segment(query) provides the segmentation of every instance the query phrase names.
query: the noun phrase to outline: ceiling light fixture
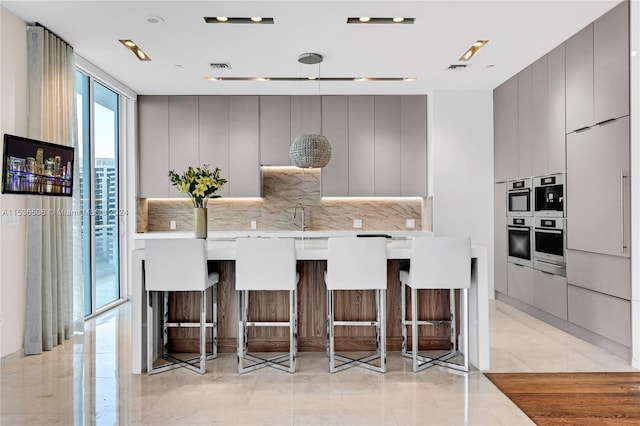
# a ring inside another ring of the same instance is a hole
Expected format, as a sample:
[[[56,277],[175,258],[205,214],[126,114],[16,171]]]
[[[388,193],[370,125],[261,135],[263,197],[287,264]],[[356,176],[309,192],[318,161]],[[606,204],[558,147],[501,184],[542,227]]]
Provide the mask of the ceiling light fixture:
[[[275,20],[271,17],[261,17],[257,16],[249,17],[234,17],[219,16],[215,17],[205,17],[203,18],[206,23],[217,24],[225,23],[226,24],[273,24]]]
[[[330,160],[331,156],[331,146],[329,141],[322,133],[322,96],[320,96],[320,129],[319,134],[311,133],[307,133],[297,136],[290,147],[290,159],[297,167],[304,168],[322,168],[326,166]],[[318,81],[320,81],[320,64],[323,59],[322,55],[315,53],[304,53],[298,56],[298,62],[305,64],[318,64]],[[320,92],[320,87],[318,82],[318,92]]]
[[[164,18],[163,18],[159,16],[149,16],[146,20],[148,23],[153,24],[161,24],[165,22]]]
[[[473,43],[471,47],[465,51],[463,55],[459,58],[459,61],[467,61],[471,59],[478,51],[481,48],[488,43],[488,40],[477,40],[477,41]]]
[[[127,39],[121,39],[118,41],[122,44],[138,58],[139,60],[144,61],[150,61],[151,59],[136,43],[131,40]]]
[[[239,77],[227,76],[223,77],[217,76],[205,76],[204,79],[212,81],[307,81],[311,80],[324,81],[337,81],[341,82],[358,81],[386,82],[405,81],[417,81],[418,77],[323,77],[319,76],[297,77]]]
[[[347,24],[414,24],[416,18],[403,17],[397,16],[395,17],[347,17]]]

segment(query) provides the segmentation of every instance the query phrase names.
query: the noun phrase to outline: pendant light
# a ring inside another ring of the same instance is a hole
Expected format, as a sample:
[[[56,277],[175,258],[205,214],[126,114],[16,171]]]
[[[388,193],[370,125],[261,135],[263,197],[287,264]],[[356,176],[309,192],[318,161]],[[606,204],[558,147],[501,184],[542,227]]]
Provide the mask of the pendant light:
[[[322,97],[320,97],[321,102],[320,109],[320,119],[321,123],[320,134],[313,134],[311,133],[299,135],[290,146],[290,159],[297,167],[304,168],[322,168],[327,165],[331,157],[331,146],[328,140],[322,133]],[[305,64],[319,64],[323,59],[322,55],[315,53],[303,53],[298,58],[298,62]],[[320,74],[318,71],[318,84],[320,84]]]

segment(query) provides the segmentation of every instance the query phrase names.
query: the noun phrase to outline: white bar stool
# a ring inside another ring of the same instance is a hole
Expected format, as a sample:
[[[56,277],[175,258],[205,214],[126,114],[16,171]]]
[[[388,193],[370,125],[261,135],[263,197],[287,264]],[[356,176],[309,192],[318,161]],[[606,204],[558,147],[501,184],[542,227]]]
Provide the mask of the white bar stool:
[[[400,270],[401,292],[402,344],[402,356],[413,359],[413,371],[417,372],[433,365],[439,365],[449,368],[467,372],[469,368],[468,351],[468,292],[471,280],[471,244],[469,238],[449,237],[419,237],[413,239],[409,271]],[[450,289],[449,301],[450,321],[418,320],[417,302],[418,292],[422,289]],[[451,348],[446,353],[431,357],[420,355],[418,348],[418,326],[429,326],[441,324],[450,324],[450,332]],[[458,344],[459,338],[456,325],[455,292],[457,288],[461,294],[460,317],[462,343]],[[406,320],[406,285],[411,288],[411,320]],[[407,326],[411,326],[412,334],[412,352],[407,352]],[[462,363],[445,361],[463,355]]]
[[[238,293],[238,338],[237,342],[238,372],[240,374],[268,366],[292,373],[296,371],[297,349],[297,285],[299,277],[296,271],[296,260],[295,241],[291,238],[239,238],[236,242],[236,255],[235,286]],[[289,291],[289,321],[248,321],[249,291],[283,291]],[[289,353],[269,358],[264,358],[248,352],[248,327],[289,327]],[[245,366],[245,360],[253,363]],[[288,361],[290,365],[283,364]]]
[[[145,287],[148,296],[147,319],[147,373],[153,374],[184,366],[203,375],[206,370],[206,360],[217,358],[217,284],[219,280],[219,273],[208,271],[206,245],[206,239],[150,239],[145,242]],[[174,323],[168,322],[168,293],[179,291],[200,291],[200,322],[184,322]],[[200,327],[199,343],[199,355],[189,359],[179,359],[167,353],[168,331],[170,327]],[[206,323],[206,291],[211,286],[211,323]],[[211,352],[207,353],[206,346],[206,327],[212,328]],[[159,330],[154,329],[156,320],[162,324],[162,348],[158,348],[158,338]],[[167,363],[154,367],[158,352]]]
[[[325,281],[327,289],[327,351],[329,358],[329,368],[331,373],[358,366],[382,373],[386,372],[386,299],[387,277],[387,238],[379,237],[360,238],[356,237],[346,237],[344,238],[328,238],[327,270],[325,274]],[[368,321],[334,321],[334,307],[333,292],[338,290],[374,290],[376,301],[376,319]],[[335,326],[374,326],[376,331],[376,352],[361,358],[355,359],[336,354],[335,349]],[[380,358],[379,366],[370,362]],[[336,367],[336,360],[343,363]]]

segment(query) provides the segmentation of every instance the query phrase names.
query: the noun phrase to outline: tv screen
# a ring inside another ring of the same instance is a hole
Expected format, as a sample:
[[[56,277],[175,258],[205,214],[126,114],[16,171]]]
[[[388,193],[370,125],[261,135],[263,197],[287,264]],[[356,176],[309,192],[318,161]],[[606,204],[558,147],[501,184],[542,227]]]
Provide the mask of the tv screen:
[[[34,194],[60,196],[72,196],[74,148],[72,147],[35,140],[23,137],[5,134],[4,139],[2,189],[2,193]]]

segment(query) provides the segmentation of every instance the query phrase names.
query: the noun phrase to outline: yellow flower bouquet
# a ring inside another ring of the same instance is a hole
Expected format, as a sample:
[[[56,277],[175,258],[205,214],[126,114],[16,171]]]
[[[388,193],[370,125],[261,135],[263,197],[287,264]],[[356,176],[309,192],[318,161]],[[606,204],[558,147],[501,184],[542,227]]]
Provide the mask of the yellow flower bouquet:
[[[202,168],[198,167],[194,169],[191,165],[184,174],[180,175],[173,170],[169,170],[169,177],[172,185],[176,186],[177,190],[182,193],[187,193],[191,198],[195,207],[200,207],[207,208],[207,203],[209,198],[218,198],[221,196],[215,193],[228,181],[220,176],[220,169],[216,167],[214,171],[209,170],[209,165],[204,164]]]

